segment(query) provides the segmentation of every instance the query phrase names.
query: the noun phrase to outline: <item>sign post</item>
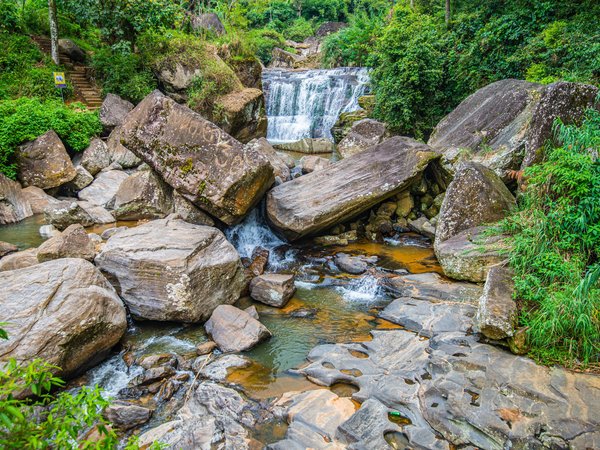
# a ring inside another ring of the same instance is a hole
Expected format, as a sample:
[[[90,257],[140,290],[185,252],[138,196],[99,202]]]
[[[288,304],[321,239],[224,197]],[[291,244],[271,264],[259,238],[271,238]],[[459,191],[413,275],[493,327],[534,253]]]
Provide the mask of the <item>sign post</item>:
[[[64,104],[64,98],[63,89],[67,88],[64,72],[53,72],[54,79],[55,85],[56,88],[60,89],[61,95]]]

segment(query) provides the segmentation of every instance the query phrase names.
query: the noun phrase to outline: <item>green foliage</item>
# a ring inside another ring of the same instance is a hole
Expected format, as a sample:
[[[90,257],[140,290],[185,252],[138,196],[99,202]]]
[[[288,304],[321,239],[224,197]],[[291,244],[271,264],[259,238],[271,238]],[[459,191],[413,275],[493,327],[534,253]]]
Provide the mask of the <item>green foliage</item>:
[[[558,362],[569,365],[584,365],[600,362],[600,287],[597,282],[600,275],[600,162],[597,157],[600,146],[600,112],[590,109],[581,128],[557,124],[556,132],[560,147],[549,149],[545,163],[526,169],[527,188],[519,200],[519,208],[501,224],[502,231],[511,235],[510,262],[515,271],[516,298],[522,303],[521,325],[528,326],[533,355],[545,363]]]
[[[290,26],[283,31],[284,37],[293,41],[301,42],[313,35],[315,31],[312,22],[302,17],[292,22]]]
[[[92,66],[94,67],[96,74],[102,81],[103,92],[117,94],[124,98],[136,103],[140,101],[153,90],[157,88],[157,83],[150,69],[143,66],[142,61],[140,56],[131,52],[130,47],[127,43],[122,42],[120,45],[115,45],[111,47],[105,47],[95,53],[92,59]]]
[[[406,8],[398,8],[378,41],[373,59],[372,83],[376,97],[375,115],[390,125],[392,129],[403,134],[409,134],[420,138],[433,127],[444,111],[441,105],[443,101],[443,93],[441,89],[444,77],[444,49],[436,26],[430,17],[412,11]]]
[[[97,113],[89,111],[79,104],[64,105],[61,101],[53,100],[42,101],[36,98],[28,98],[24,97],[19,99],[0,101],[0,172],[14,179],[16,172],[13,157],[15,149],[22,143],[32,140],[52,129],[56,132],[69,149],[76,151],[81,151],[87,147],[92,136],[99,134],[102,128]]]
[[[316,18],[319,20],[324,22],[329,21],[343,21],[347,13],[347,6],[345,0],[302,0],[302,16],[307,19]]]
[[[281,34],[274,30],[266,29],[260,29],[256,30],[253,30],[247,33],[246,36],[249,49],[266,65],[272,60],[272,52],[275,47],[279,47],[281,48],[285,46],[285,40]]]
[[[323,45],[323,61],[325,65],[330,67],[343,66],[363,66],[369,64],[369,58],[372,53],[377,40],[378,34],[382,31],[383,21],[378,16],[369,16],[364,13],[360,13],[353,16],[348,27],[344,28],[338,32],[331,35],[326,38]]]
[[[22,25],[18,7],[17,4],[14,0],[0,0],[0,32],[8,31],[13,32],[20,30]]]

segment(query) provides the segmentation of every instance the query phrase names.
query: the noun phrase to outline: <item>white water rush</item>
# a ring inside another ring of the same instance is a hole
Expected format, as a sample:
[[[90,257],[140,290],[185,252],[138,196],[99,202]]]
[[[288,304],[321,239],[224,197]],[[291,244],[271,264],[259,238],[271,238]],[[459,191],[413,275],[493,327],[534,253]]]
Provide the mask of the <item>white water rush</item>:
[[[338,68],[326,70],[299,70],[295,71],[275,69],[263,71],[263,87],[266,97],[268,124],[267,139],[273,143],[295,142],[305,138],[332,138],[331,130],[341,113],[359,110],[358,98],[368,92],[369,74],[367,68]]]

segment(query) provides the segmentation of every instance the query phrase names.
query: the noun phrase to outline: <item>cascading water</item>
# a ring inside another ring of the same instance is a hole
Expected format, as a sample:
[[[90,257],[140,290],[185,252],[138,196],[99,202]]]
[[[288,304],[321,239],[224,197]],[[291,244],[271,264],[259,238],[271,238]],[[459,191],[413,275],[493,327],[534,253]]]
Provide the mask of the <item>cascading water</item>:
[[[358,98],[368,92],[369,73],[367,68],[335,68],[337,69],[296,71],[286,70],[267,70],[263,72],[263,87],[266,97],[268,124],[267,140],[274,143],[292,142],[307,138],[325,138],[332,139],[331,129],[339,117],[340,113],[359,110]]]

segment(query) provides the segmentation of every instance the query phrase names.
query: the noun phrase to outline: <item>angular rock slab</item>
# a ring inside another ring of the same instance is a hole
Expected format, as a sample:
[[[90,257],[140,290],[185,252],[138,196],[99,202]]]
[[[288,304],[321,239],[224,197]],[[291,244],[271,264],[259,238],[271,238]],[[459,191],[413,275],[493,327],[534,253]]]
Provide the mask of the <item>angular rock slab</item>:
[[[74,224],[66,228],[63,233],[53,237],[41,244],[37,252],[37,257],[39,262],[43,262],[63,258],[79,258],[92,261],[96,255],[95,246],[81,224]]]
[[[49,205],[59,203],[60,201],[49,195],[42,189],[35,186],[30,186],[23,189],[22,192],[30,204],[33,214],[42,214]]]
[[[295,292],[294,277],[293,275],[271,273],[257,276],[250,282],[250,294],[253,299],[272,306],[279,307],[285,306]]]
[[[121,231],[109,238],[102,251],[96,258],[96,264],[114,285],[134,316],[150,320],[187,322],[192,323],[207,320],[218,305],[233,303],[238,299],[244,286],[244,274],[238,253],[217,228],[194,225],[179,219],[168,218],[153,221],[137,227]]]
[[[173,207],[172,189],[165,183],[151,170],[137,171],[123,181],[115,195],[114,208],[114,215],[119,220],[134,220],[164,218],[170,213]]]
[[[108,150],[106,143],[97,137],[91,140],[90,144],[83,153],[80,163],[90,174],[94,176],[102,170],[109,166],[111,163],[111,156]]]
[[[134,107],[132,103],[114,94],[108,93],[105,98],[101,106],[99,113],[100,121],[106,131],[111,131],[117,126],[121,125],[126,116]]]
[[[272,225],[291,240],[314,234],[350,219],[375,205],[405,189],[423,172],[430,162],[437,159],[441,156],[425,145],[409,138],[401,137],[394,137],[373,148],[338,162],[323,170],[306,175],[272,189],[267,196],[267,214]]]
[[[76,175],[76,171],[66,150],[58,135],[52,129],[33,141],[23,145],[17,149],[15,154],[19,170],[18,177],[24,187],[31,186],[36,186],[43,189],[48,189],[60,186],[74,179]]]
[[[105,207],[111,204],[122,183],[128,178],[128,174],[126,172],[119,170],[108,170],[100,172],[95,179],[90,185],[79,192],[78,195],[79,199],[90,202],[92,204]]]
[[[187,107],[178,104],[158,91],[149,95],[128,115],[121,128],[121,142],[149,165],[169,184],[185,197],[204,210],[229,225],[239,222],[274,182],[273,171],[267,159],[250,147],[246,147]]]
[[[9,179],[4,175],[0,173],[0,225],[14,223],[29,217],[33,214],[31,206],[19,183]]]
[[[412,447],[450,449],[450,443],[456,446],[471,446],[488,449],[523,448],[597,448],[600,438],[600,377],[592,375],[572,373],[563,369],[538,366],[530,359],[516,356],[498,348],[478,342],[476,336],[464,332],[470,328],[475,310],[473,306],[453,303],[417,304],[413,299],[403,310],[403,299],[392,302],[386,314],[388,320],[401,319],[408,330],[427,330],[430,338],[426,339],[404,330],[372,331],[373,340],[369,342],[318,346],[309,355],[310,365],[301,370],[312,379],[326,385],[341,381],[352,383],[361,389],[353,397],[363,402],[362,411],[373,398],[411,421],[401,429]],[[378,408],[380,416],[380,423],[388,419],[384,410]],[[470,308],[469,316],[462,314],[462,308]],[[339,431],[349,439],[348,432]],[[355,433],[360,438],[360,427]],[[348,422],[340,428],[346,430]]]
[[[484,287],[483,293],[479,301],[479,307],[477,317],[477,324],[480,332],[488,338],[498,340],[513,336],[518,320],[518,312],[516,303],[513,299],[514,285],[513,278],[514,274],[508,267],[502,266],[495,266],[489,269]]]
[[[271,337],[269,330],[247,312],[239,309],[231,305],[219,305],[214,311],[210,318],[205,325],[206,332],[210,335],[221,351],[226,352],[238,352],[248,350],[255,346],[259,343]]]
[[[407,297],[412,299],[423,300],[434,302],[448,301],[475,304],[478,302],[482,292],[482,288],[478,284],[449,281],[435,273],[424,273],[420,274],[410,274],[402,276],[390,278],[384,278],[381,285],[391,294],[397,297]]]
[[[0,297],[0,321],[9,323],[5,327],[10,340],[0,342],[0,359],[5,360],[13,357],[22,362],[29,362],[35,358],[40,358],[61,368],[60,375],[69,377],[79,370],[99,361],[120,340],[127,327],[125,307],[110,284],[92,264],[82,259],[65,258],[38,264],[32,267],[0,273],[0,283],[3,293]]]
[[[384,123],[371,119],[364,119],[354,123],[345,137],[338,144],[337,149],[341,156],[345,158],[361,152],[370,148],[382,142],[385,138],[387,134],[387,128]]]

